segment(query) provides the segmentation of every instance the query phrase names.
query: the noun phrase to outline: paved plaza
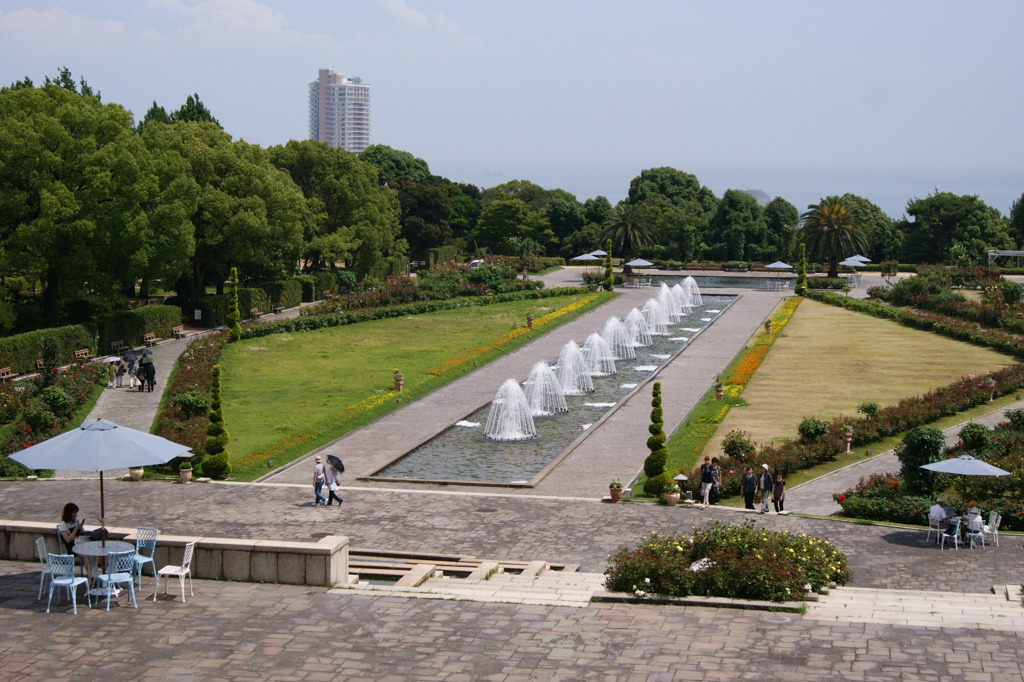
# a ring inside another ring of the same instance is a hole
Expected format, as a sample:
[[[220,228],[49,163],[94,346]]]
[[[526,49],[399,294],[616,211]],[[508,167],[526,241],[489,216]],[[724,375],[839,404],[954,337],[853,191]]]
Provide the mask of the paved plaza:
[[[627,289],[625,295],[460,380],[461,390],[435,392],[327,448],[342,455],[352,475],[344,481],[342,507],[312,507],[308,460],[253,484],[222,483],[194,484],[115,481],[106,483],[107,517],[113,526],[151,525],[177,535],[308,540],[332,534],[349,536],[352,546],[473,555],[482,558],[573,563],[590,575],[604,572],[608,555],[648,533],[679,533],[712,520],[741,521],[828,538],[849,555],[853,581],[801,614],[645,604],[564,605],[418,598],[316,587],[200,581],[184,606],[171,585],[171,596],[141,602],[138,611],[120,602],[109,611],[82,608],[76,617],[64,604],[49,614],[37,599],[38,565],[0,561],[0,679],[86,679],[503,680],[717,680],[781,678],[789,680],[1024,680],[1023,610],[1004,593],[1024,580],[1024,550],[1019,536],[1003,535],[999,547],[941,551],[925,541],[925,531],[811,518],[635,503],[612,505],[601,500],[611,477],[629,478],[641,467],[646,448],[632,440],[635,423],[646,429],[650,389],[639,392],[535,489],[513,490],[366,483],[354,479],[381,456],[359,440],[375,428],[390,434],[408,419],[410,440],[434,418],[434,425],[493,395],[494,388],[571,338],[600,328],[613,306],[634,306],[637,294]],[[741,297],[660,374],[664,386],[676,388],[665,419],[679,421],[785,294],[734,290]],[[98,517],[97,482],[89,479],[0,483],[0,517],[54,523],[65,500],[75,500],[89,519]],[[146,577],[142,592],[151,597],[154,583]],[[105,418],[119,421],[108,399]]]

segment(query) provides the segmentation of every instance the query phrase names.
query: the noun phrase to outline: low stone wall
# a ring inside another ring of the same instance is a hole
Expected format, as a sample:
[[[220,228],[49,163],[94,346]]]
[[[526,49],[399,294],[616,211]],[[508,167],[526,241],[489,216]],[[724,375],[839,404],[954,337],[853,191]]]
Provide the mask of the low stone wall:
[[[185,545],[192,540],[198,541],[192,563],[192,576],[198,579],[219,579],[236,581],[335,586],[349,584],[352,580],[348,573],[348,537],[329,535],[316,542],[301,542],[182,536],[159,534],[154,556],[157,569],[167,564],[180,565]],[[49,552],[58,552],[56,524],[29,522],[0,519],[0,559],[38,562],[34,539],[44,537]],[[108,531],[110,539],[134,542],[136,529],[111,527]]]

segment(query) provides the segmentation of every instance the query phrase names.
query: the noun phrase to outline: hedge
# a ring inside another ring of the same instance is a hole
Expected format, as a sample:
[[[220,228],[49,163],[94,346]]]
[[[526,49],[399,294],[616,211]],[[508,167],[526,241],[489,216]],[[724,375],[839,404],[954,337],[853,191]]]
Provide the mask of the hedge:
[[[299,306],[303,299],[303,285],[295,278],[286,280],[273,282],[260,285],[260,287],[265,293],[270,302],[278,304],[283,308],[290,308]]]
[[[110,347],[110,342],[119,340],[132,347],[143,345],[143,336],[147,333],[153,333],[159,338],[172,338],[172,328],[182,324],[182,310],[175,305],[148,305],[130,310],[118,312],[100,318],[96,323],[98,334],[99,354],[104,354]]]
[[[311,315],[278,321],[243,325],[243,338],[256,338],[277,333],[286,333],[342,326],[365,321],[415,315],[444,310],[452,310],[462,307],[486,305],[521,300],[539,299],[561,296],[590,293],[590,289],[583,287],[567,287],[553,289],[529,290],[472,298],[463,298],[428,301],[374,308],[367,308],[320,315]]]
[[[43,357],[40,343],[43,337],[51,336],[57,341],[57,362],[62,365],[74,363],[74,350],[86,348],[95,353],[97,349],[97,333],[95,324],[83,324],[36,330],[3,338],[0,338],[0,366],[9,366],[17,374],[29,374],[37,372],[36,361]]]
[[[301,290],[301,298],[302,302],[313,302],[319,298],[316,294],[316,278],[312,275],[297,275],[291,279],[299,283]]]

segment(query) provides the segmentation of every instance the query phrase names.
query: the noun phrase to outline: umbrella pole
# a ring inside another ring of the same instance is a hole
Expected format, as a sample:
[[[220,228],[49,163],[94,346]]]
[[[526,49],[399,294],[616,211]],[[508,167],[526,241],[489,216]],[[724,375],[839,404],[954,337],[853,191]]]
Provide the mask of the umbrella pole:
[[[100,514],[101,532],[101,538],[102,546],[105,547],[106,532],[105,531],[105,505],[104,496],[103,475],[103,471],[99,471],[100,483],[100,494],[101,510]]]

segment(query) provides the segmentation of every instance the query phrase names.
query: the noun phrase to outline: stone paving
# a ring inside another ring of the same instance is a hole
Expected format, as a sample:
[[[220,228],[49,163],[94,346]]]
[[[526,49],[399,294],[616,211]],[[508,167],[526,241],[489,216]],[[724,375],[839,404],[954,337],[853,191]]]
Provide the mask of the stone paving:
[[[196,594],[183,606],[175,595],[140,602],[140,608],[82,609],[76,617],[63,605],[48,615],[37,600],[38,566],[0,561],[0,679],[88,678],[175,680],[219,679],[556,680],[579,679],[760,679],[773,675],[795,680],[847,679],[880,680],[1024,680],[1023,628],[992,594],[993,586],[1019,585],[1024,574],[1024,554],[1019,536],[1003,535],[1000,547],[943,552],[924,540],[925,531],[714,508],[706,510],[639,503],[612,505],[598,500],[601,490],[571,483],[574,476],[586,477],[588,458],[567,459],[565,482],[530,491],[470,491],[431,486],[405,489],[347,481],[342,508],[312,507],[305,475],[294,484],[180,484],[116,481],[107,485],[107,515],[112,525],[155,525],[164,533],[297,540],[338,533],[351,537],[353,546],[466,554],[489,558],[577,563],[585,573],[601,574],[611,553],[650,532],[683,532],[711,520],[740,521],[828,538],[849,555],[854,590],[838,590],[803,615],[644,604],[547,605],[383,596],[315,587],[196,581]],[[55,519],[63,502],[75,499],[89,518],[97,518],[97,483],[86,479],[0,483],[0,516],[28,520]],[[745,341],[764,318],[751,317],[733,329],[731,343]],[[961,611],[944,617],[930,613],[948,601]],[[634,454],[624,451],[620,469],[635,462]],[[906,597],[901,614],[893,615],[892,604]],[[597,450],[596,467],[611,460]]]

